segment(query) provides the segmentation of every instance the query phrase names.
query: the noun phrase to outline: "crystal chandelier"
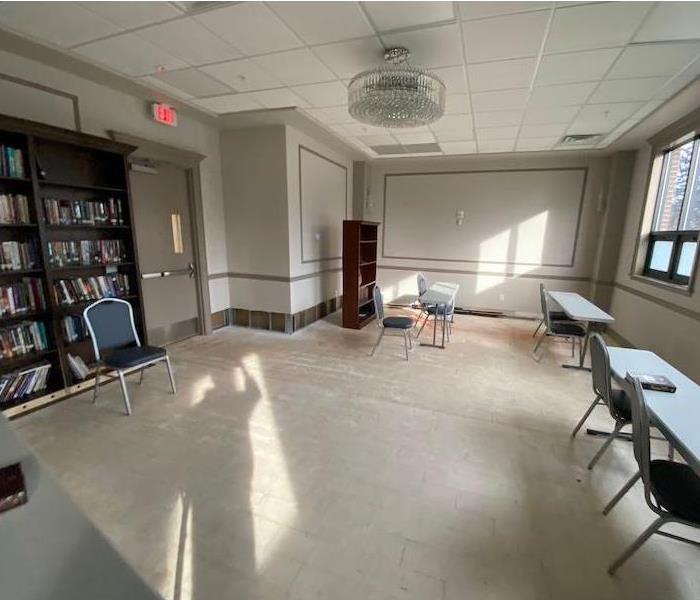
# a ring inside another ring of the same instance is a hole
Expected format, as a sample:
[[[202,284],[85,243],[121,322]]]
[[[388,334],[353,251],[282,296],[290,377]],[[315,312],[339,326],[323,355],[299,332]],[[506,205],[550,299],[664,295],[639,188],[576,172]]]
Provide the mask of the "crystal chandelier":
[[[349,113],[355,119],[364,123],[384,128],[416,127],[426,125],[439,119],[444,113],[446,88],[443,82],[436,76],[427,71],[413,67],[407,63],[410,53],[405,47],[389,48],[384,55],[387,65],[360,73],[353,78],[348,87]]]

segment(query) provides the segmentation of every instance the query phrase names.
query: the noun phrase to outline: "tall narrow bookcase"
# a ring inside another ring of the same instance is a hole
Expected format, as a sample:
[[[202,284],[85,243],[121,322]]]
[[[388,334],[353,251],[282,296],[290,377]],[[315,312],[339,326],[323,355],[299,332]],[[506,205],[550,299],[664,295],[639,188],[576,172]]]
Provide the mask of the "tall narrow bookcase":
[[[375,310],[373,298],[373,291],[376,284],[377,266],[378,222],[356,220],[345,220],[343,224],[343,328],[360,329],[375,317]]]
[[[90,339],[85,338],[71,342],[62,327],[65,316],[74,315],[78,324],[82,310],[94,300],[84,298],[110,295],[126,299],[133,307],[136,327],[141,340],[145,341],[144,315],[126,160],[134,147],[94,136],[0,115],[0,146],[13,149],[15,159],[21,158],[22,166],[14,165],[14,173],[0,176],[0,196],[9,194],[27,196],[29,211],[28,223],[0,223],[0,242],[27,242],[35,248],[35,261],[31,268],[16,270],[3,263],[0,273],[0,286],[22,282],[24,277],[40,281],[45,302],[44,309],[0,316],[0,341],[7,328],[19,323],[41,323],[48,345],[47,349],[9,358],[0,351],[0,381],[42,363],[51,364],[45,389],[11,399],[3,398],[0,408],[7,417],[14,417],[57,401],[90,387],[95,380],[77,380],[69,366],[68,355],[79,356],[89,365],[95,361]],[[54,283],[60,287],[60,281],[103,276],[115,279],[118,274],[126,276],[129,286],[128,292],[122,289],[114,293],[85,294],[69,303],[54,292]],[[77,264],[61,265],[51,259],[49,248],[52,242],[77,242],[77,246],[103,240],[109,245],[119,240],[121,251],[117,257],[100,253],[91,253],[85,261],[82,255]],[[49,218],[46,199],[62,201],[62,205],[75,206],[79,200],[90,215],[112,200],[121,210],[118,218],[79,218],[57,223],[55,216]]]

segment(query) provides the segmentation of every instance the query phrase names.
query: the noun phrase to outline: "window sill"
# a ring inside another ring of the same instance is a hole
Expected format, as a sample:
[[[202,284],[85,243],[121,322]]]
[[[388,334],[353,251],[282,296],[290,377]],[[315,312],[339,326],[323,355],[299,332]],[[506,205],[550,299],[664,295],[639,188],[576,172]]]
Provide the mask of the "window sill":
[[[630,279],[675,293],[686,296],[692,296],[692,284],[685,285],[669,282],[662,281],[658,279],[640,274],[633,274]]]

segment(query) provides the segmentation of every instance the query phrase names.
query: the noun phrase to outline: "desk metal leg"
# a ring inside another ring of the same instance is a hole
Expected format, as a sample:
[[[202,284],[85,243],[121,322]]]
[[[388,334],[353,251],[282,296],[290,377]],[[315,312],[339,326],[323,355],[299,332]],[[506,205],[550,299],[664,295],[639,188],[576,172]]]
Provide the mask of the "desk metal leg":
[[[579,343],[579,365],[570,364],[566,363],[562,365],[562,368],[580,370],[588,371],[590,372],[592,368],[584,366],[585,358],[587,351],[588,347],[588,343],[591,331],[591,324],[586,322],[586,332],[582,342]]]
[[[445,349],[445,341],[446,309],[446,305],[441,304],[437,304],[435,307],[434,321],[433,334],[433,339],[432,344],[426,343],[421,342],[420,346],[425,346],[443,349]],[[442,341],[441,345],[437,345],[437,327],[439,315],[441,308],[443,313],[441,321],[442,323]]]

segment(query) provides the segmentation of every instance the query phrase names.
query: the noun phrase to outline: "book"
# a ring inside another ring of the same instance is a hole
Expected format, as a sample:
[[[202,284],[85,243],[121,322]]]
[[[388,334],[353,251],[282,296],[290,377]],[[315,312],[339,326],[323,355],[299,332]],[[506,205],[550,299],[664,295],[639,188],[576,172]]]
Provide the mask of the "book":
[[[83,340],[89,338],[89,331],[81,315],[66,315],[61,321],[61,327],[65,341],[69,343]]]
[[[73,200],[50,198],[44,198],[45,213],[47,222],[53,225],[124,225],[121,199],[111,198],[103,200]]]
[[[101,240],[85,240],[79,241],[65,240],[48,242],[49,264],[54,267],[83,266],[117,264],[125,261],[125,246],[122,240],[99,239]]]
[[[0,329],[0,365],[4,359],[10,359],[25,355],[44,351],[48,349],[48,340],[45,323],[41,321],[24,321],[20,323]]]
[[[24,155],[22,150],[5,145],[0,145],[0,176],[7,177],[25,178]]]
[[[4,241],[0,243],[0,270],[5,271],[32,269],[38,265],[38,254],[36,246],[33,241]]]
[[[90,375],[90,370],[85,363],[81,357],[68,353],[67,357],[69,364],[70,369],[76,378],[82,380],[86,379]]]
[[[52,366],[49,362],[44,361],[29,367],[9,373],[3,374],[0,378],[0,406],[4,404],[17,401],[29,395],[42,391],[46,388],[50,371]]]
[[[23,194],[3,194],[0,194],[0,224],[30,224],[29,202],[27,196]]]
[[[663,375],[638,374],[634,376],[638,378],[643,389],[663,392],[674,393],[677,388],[670,379]]]
[[[129,277],[122,273],[113,273],[115,274],[56,280],[53,284],[53,290],[56,303],[65,306],[87,301],[98,300],[104,298],[117,298],[131,295],[131,290]]]
[[[24,278],[19,282],[2,285],[0,285],[0,316],[12,316],[25,313],[41,311],[46,309],[46,303],[43,291],[42,281],[38,278]]]

